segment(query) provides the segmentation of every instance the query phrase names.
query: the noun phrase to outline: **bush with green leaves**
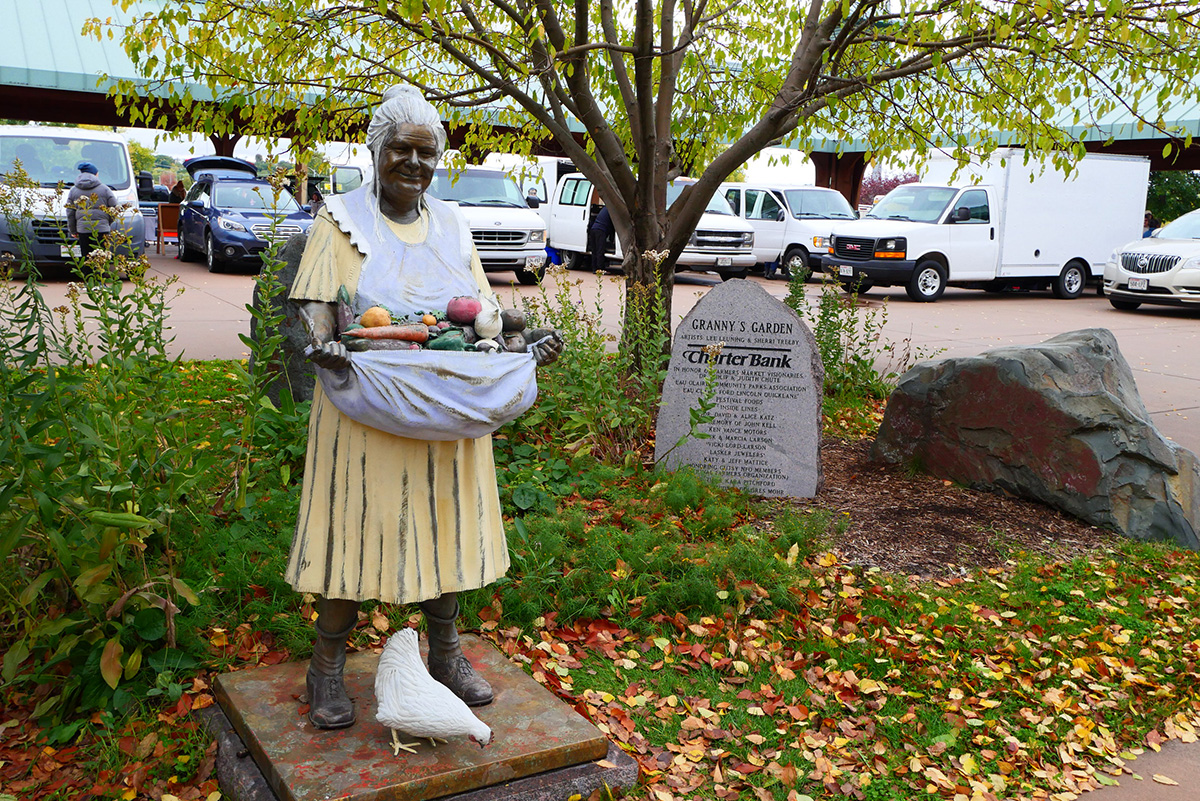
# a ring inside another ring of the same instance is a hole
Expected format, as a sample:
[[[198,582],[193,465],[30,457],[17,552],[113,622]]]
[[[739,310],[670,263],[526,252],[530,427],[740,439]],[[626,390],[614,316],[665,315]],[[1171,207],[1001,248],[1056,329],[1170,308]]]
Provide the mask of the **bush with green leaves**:
[[[302,445],[305,410],[292,406],[268,415],[259,386],[248,375],[234,403],[244,409],[244,422],[223,432],[233,443],[227,450],[194,412],[199,402],[180,385],[181,362],[168,356],[166,318],[176,279],[156,279],[146,258],[119,256],[119,234],[112,234],[104,247],[72,265],[82,280],[68,284],[67,303],[52,310],[40,290],[38,269],[28,252],[6,263],[7,272],[27,275],[23,283],[0,283],[0,450],[0,643],[5,653],[0,669],[5,691],[35,702],[34,716],[50,726],[50,739],[68,739],[86,719],[80,711],[127,709],[136,699],[175,694],[174,672],[196,667],[198,661],[177,647],[178,615],[199,601],[181,575],[179,535],[202,527],[215,494],[230,490],[237,510],[253,503],[251,465],[260,462],[277,475]],[[21,175],[7,176],[0,207],[17,227],[34,211],[21,202],[31,194],[10,191]],[[272,442],[257,442],[256,435],[272,433]]]

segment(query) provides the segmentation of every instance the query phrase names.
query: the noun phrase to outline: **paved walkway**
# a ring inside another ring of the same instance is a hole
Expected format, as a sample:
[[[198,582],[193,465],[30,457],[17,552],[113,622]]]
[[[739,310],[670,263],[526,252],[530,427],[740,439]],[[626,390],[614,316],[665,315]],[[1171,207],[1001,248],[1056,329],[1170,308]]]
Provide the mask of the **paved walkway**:
[[[1118,779],[1119,786],[1105,787],[1084,796],[1090,801],[1200,801],[1200,741],[1186,744],[1174,739],[1162,745],[1160,753],[1148,750],[1136,759],[1126,763],[1134,775],[1124,775]],[[1174,786],[1155,780],[1155,776],[1175,782]]]

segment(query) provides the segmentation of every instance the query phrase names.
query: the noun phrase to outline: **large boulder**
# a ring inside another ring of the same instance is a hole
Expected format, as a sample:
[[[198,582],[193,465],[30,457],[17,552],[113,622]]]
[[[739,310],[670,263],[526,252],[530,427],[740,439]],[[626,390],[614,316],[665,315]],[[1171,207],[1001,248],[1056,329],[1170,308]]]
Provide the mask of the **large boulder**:
[[[289,239],[280,252],[281,263],[275,273],[275,277],[284,288],[282,292],[269,300],[263,297],[260,285],[256,285],[252,305],[255,310],[268,310],[273,314],[282,314],[283,318],[279,328],[284,337],[281,347],[266,364],[257,364],[251,358],[250,369],[254,374],[261,370],[273,377],[266,389],[267,396],[278,406],[282,388],[290,386],[293,399],[297,402],[312,399],[315,380],[313,365],[304,357],[304,351],[311,341],[300,318],[298,306],[287,297],[287,293],[294,281],[307,240],[306,234],[297,234]],[[256,343],[264,332],[260,332],[257,318],[252,317],[250,335]]]
[[[891,463],[908,464],[941,477],[982,489],[999,490],[1040,501],[1090,522],[1141,540],[1169,540],[1200,551],[1200,463],[1195,454],[1165,439],[1155,428],[1138,393],[1130,367],[1120,353],[1114,336],[1106,329],[1087,329],[1057,336],[1038,345],[1005,347],[974,356],[921,363],[906,373],[888,400],[887,411],[872,450],[873,458]]]

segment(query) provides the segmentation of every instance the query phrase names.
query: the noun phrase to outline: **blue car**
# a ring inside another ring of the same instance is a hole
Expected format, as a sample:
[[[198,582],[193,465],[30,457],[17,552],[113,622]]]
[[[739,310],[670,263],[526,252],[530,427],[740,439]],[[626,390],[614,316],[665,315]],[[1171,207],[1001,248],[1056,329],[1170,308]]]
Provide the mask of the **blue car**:
[[[257,177],[255,165],[242,159],[219,156],[201,156],[185,160],[184,166],[195,181],[183,201],[179,222],[179,245],[181,260],[206,260],[210,272],[219,272],[226,268],[241,265],[260,267],[262,254],[272,242],[289,240],[294,235],[307,232],[314,219],[286,189],[277,193],[268,181]]]

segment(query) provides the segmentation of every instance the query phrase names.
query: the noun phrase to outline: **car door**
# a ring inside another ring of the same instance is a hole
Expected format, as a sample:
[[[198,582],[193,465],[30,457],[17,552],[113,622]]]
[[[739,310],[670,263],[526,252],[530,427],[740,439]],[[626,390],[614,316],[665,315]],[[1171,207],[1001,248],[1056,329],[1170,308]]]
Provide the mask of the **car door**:
[[[206,191],[206,181],[196,181],[189,190],[185,196],[180,214],[178,235],[181,241],[191,248],[198,250],[202,247],[203,217],[203,210],[192,207],[192,201],[199,200]]]
[[[588,217],[592,188],[591,182],[579,175],[570,175],[563,178],[551,203],[550,220],[549,228],[552,246],[560,251],[582,253],[587,250],[587,239]]]
[[[744,218],[755,230],[754,254],[757,262],[764,263],[779,259],[782,253],[786,223],[786,217],[781,203],[769,190],[747,188],[744,193],[745,207]]]
[[[955,199],[947,213],[946,223],[949,227],[950,257],[949,280],[987,280],[995,277],[998,257],[998,243],[995,223],[992,219],[988,189],[980,188],[966,189]],[[965,207],[968,211],[968,219],[956,220],[957,210]]]

